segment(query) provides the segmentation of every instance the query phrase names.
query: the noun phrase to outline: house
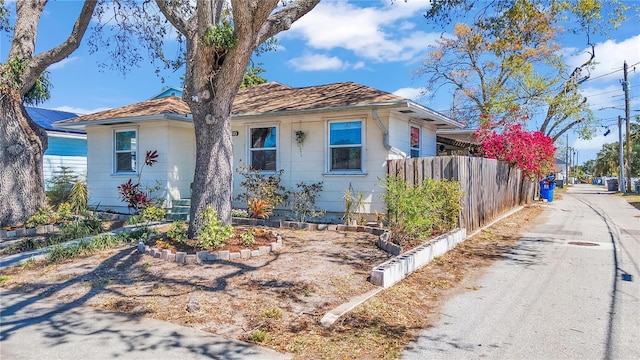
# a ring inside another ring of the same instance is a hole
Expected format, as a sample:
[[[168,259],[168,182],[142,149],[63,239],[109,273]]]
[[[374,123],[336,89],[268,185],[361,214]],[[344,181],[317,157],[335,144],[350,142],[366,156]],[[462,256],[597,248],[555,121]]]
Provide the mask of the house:
[[[355,191],[363,192],[365,203],[363,212],[385,211],[379,179],[386,177],[386,161],[394,158],[433,156],[437,155],[436,130],[461,128],[462,124],[411,100],[352,82],[297,88],[273,82],[238,91],[232,110],[233,158],[234,169],[244,164],[267,174],[283,169],[282,182],[287,189],[295,189],[297,183],[323,182],[323,191],[317,204],[318,208],[327,210],[328,218],[335,219],[344,209],[343,196],[350,184]],[[160,181],[161,195],[169,208],[175,199],[189,198],[195,163],[195,138],[190,110],[184,101],[174,96],[165,96],[122,107],[59,122],[59,126],[75,129],[86,129],[88,140],[88,181],[91,204],[100,204],[100,208],[125,211],[127,206],[119,200],[117,186],[140,173],[142,158],[147,150],[158,150],[158,162],[152,167],[145,167],[141,177],[142,182],[152,186],[154,181]],[[240,175],[234,177],[234,195],[243,191],[239,184],[242,180]],[[247,207],[236,202],[234,207]]]
[[[48,191],[50,185],[49,181],[62,166],[69,168],[74,174],[84,176],[87,169],[87,139],[85,130],[64,128],[53,125],[54,122],[74,118],[78,115],[70,112],[30,107],[25,107],[26,112],[38,125],[45,129],[48,136],[48,147],[44,154],[43,160],[45,187]]]

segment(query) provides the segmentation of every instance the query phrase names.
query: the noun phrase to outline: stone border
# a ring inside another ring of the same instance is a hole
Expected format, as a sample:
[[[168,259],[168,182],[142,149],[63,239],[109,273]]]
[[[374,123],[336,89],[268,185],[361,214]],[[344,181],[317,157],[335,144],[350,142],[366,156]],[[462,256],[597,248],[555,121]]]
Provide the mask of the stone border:
[[[59,227],[56,225],[40,225],[34,228],[21,228],[13,230],[8,230],[4,229],[0,230],[0,239],[4,239],[8,238],[26,236],[39,234],[54,233],[59,231]]]
[[[139,252],[157,258],[172,262],[184,264],[196,264],[205,261],[211,261],[222,260],[229,261],[254,257],[265,255],[280,249],[283,244],[282,236],[270,230],[270,235],[276,236],[276,241],[271,243],[270,246],[259,246],[257,250],[244,249],[237,252],[231,252],[227,250],[223,250],[216,252],[200,251],[193,254],[188,254],[185,252],[178,252],[174,253],[167,249],[160,249],[146,245],[144,242],[140,241],[137,247]],[[161,237],[153,236],[149,240],[157,239]]]
[[[427,264],[436,257],[444,254],[466,239],[466,228],[459,228],[448,233],[437,237],[431,240],[428,244],[424,244],[404,253],[377,266],[371,271],[370,282],[375,285],[387,288],[400,281],[414,271]]]

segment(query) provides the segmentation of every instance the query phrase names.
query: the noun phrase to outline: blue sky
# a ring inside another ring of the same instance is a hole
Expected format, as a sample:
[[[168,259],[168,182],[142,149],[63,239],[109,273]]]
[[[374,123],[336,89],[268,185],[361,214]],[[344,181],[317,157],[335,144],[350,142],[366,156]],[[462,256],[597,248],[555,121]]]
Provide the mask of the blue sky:
[[[420,98],[426,79],[413,76],[430,45],[448,28],[436,28],[426,23],[422,15],[428,7],[428,0],[395,1],[392,5],[389,0],[323,0],[314,10],[293,25],[292,29],[279,35],[279,51],[264,54],[257,59],[267,71],[263,75],[269,80],[297,87],[317,85],[344,81],[352,81],[410,98],[436,110],[446,111],[452,96],[443,90],[432,99]],[[155,67],[148,59],[125,75],[106,69],[100,71],[98,64],[111,61],[105,51],[89,54],[87,43],[89,31],[79,50],[66,59],[49,67],[54,86],[51,99],[40,107],[84,113],[88,113],[146,100],[159,92],[166,86],[180,86],[181,72],[163,72],[164,84],[154,71]],[[621,85],[623,60],[630,65],[629,79],[630,83],[631,109],[640,110],[640,22],[636,16],[635,22],[628,22],[606,37],[590,38],[596,45],[597,66],[583,91],[595,113],[611,131],[605,138],[606,127],[598,128],[595,137],[588,141],[578,140],[574,134],[570,134],[570,145],[579,151],[579,163],[595,157],[602,144],[618,141],[617,115],[625,115],[623,111],[614,109],[598,110],[607,107],[624,108],[624,99]],[[56,45],[68,35],[81,6],[80,1],[54,1],[47,5],[37,37],[37,51],[42,51]],[[562,41],[565,51],[565,61],[571,65],[577,65],[585,58],[586,40],[566,35]],[[0,38],[0,61],[5,62],[11,39],[3,34]]]

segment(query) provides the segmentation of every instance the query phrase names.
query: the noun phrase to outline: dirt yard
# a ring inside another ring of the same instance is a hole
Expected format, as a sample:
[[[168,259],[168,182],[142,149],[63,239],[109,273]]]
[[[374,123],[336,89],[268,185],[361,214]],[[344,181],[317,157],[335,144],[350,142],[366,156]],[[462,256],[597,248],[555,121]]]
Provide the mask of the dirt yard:
[[[276,253],[234,262],[215,262],[197,265],[179,265],[138,253],[134,246],[122,247],[96,255],[53,265],[31,264],[2,271],[3,287],[18,291],[43,294],[57,300],[164,320],[201,329],[224,336],[255,342],[280,351],[293,353],[300,359],[335,358],[348,359],[397,358],[405,345],[415,337],[420,330],[437,320],[437,308],[450,296],[461,291],[473,291],[473,281],[482,273],[482,269],[501,256],[517,240],[519,232],[527,228],[545,206],[537,204],[530,206],[461,244],[455,249],[357,308],[328,329],[321,328],[319,321],[325,313],[349,299],[375,288],[367,279],[372,268],[391,256],[375,247],[375,237],[365,233],[276,229],[283,236],[284,246]]]

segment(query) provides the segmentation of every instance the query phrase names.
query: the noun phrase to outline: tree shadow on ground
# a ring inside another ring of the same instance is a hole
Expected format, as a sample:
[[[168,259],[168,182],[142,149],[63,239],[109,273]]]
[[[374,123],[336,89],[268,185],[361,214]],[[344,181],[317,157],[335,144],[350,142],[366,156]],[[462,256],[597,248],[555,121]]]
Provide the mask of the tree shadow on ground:
[[[0,341],[6,341],[22,330],[30,328],[39,333],[50,346],[61,346],[71,341],[76,335],[90,335],[126,345],[129,352],[156,349],[180,347],[188,349],[190,353],[217,358],[243,358],[253,346],[241,342],[216,345],[216,339],[208,340],[208,344],[186,343],[184,335],[176,334],[158,335],[157,331],[145,328],[122,331],[111,326],[125,323],[134,324],[142,320],[139,316],[108,312],[81,307],[101,293],[109,292],[127,298],[114,288],[105,286],[106,279],[114,285],[139,286],[143,283],[160,282],[167,284],[187,286],[208,292],[218,292],[226,290],[228,279],[263,267],[276,260],[277,255],[260,266],[252,266],[228,261],[225,265],[236,269],[214,280],[216,285],[208,286],[200,282],[187,279],[178,279],[148,274],[142,277],[130,276],[133,272],[142,256],[135,247],[126,247],[104,260],[90,271],[72,277],[61,283],[37,284],[37,288],[42,294],[24,294],[11,303],[6,302],[9,292],[3,291],[3,306],[0,312],[0,316],[3,320],[0,332]],[[86,292],[68,303],[59,303],[51,299],[53,295],[73,286],[82,284],[91,284]],[[93,311],[99,315],[92,314],[86,319],[81,316],[84,311]],[[110,318],[111,324],[106,320],[101,325],[96,316]],[[105,357],[125,356],[123,354],[113,353]]]

